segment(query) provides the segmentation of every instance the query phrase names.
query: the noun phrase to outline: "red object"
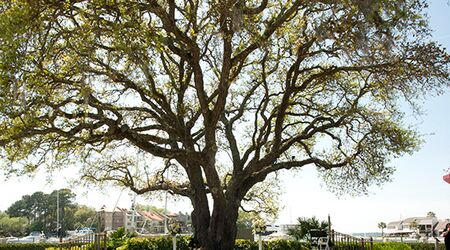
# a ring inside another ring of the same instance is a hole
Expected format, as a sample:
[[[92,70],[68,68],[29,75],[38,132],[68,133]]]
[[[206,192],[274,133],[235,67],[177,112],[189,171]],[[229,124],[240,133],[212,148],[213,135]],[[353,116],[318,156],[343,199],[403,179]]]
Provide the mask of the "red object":
[[[448,175],[444,175],[443,178],[444,181],[450,184],[450,174],[446,174]]]

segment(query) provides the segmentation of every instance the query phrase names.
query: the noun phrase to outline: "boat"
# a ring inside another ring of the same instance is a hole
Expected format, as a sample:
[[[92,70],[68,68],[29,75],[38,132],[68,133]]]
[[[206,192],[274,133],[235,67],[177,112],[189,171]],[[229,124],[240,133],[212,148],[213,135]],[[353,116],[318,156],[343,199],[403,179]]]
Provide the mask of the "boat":
[[[35,231],[33,232],[32,232],[27,236],[21,238],[13,237],[10,238],[6,240],[6,243],[10,244],[19,243],[35,243],[44,242],[45,240],[45,235],[41,232]]]

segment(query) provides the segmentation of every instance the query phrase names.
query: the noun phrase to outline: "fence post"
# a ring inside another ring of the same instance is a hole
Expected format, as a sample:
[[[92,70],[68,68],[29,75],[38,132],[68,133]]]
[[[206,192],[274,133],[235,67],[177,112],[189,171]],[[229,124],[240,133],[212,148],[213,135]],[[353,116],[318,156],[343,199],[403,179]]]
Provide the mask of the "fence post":
[[[370,237],[370,242],[369,249],[372,250],[373,250],[373,237]]]
[[[99,242],[100,242],[100,238],[99,234],[94,234],[94,249],[97,250],[101,250]]]
[[[177,248],[177,242],[176,235],[173,235],[172,238],[172,242],[173,250],[176,250]]]
[[[107,233],[102,233],[104,241],[104,250],[107,250]]]
[[[258,249],[261,250],[262,250],[262,239],[261,232],[258,236]]]
[[[333,249],[331,248],[334,243],[333,234],[334,230],[332,229],[330,230],[329,228],[328,233],[327,242],[327,246],[329,249]],[[329,218],[328,216],[328,220],[330,220]]]

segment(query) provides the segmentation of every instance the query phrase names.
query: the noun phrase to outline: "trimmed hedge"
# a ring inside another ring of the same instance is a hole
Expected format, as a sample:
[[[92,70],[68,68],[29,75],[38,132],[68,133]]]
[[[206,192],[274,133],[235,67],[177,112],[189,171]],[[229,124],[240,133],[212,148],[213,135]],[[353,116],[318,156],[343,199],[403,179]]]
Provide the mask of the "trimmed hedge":
[[[374,242],[373,246],[373,250],[412,250],[412,249],[408,244],[399,242]]]
[[[393,242],[374,242],[374,250],[434,250],[436,246],[432,243],[413,243],[407,242],[409,243]],[[443,244],[439,244],[439,250],[445,250],[445,245]]]
[[[132,238],[126,241],[123,246],[116,249],[121,250],[172,250],[172,238],[161,236],[160,237],[144,238]],[[411,243],[389,242],[374,242],[373,245],[374,246],[373,250],[434,250],[434,244],[430,243]],[[310,249],[306,243],[296,241],[278,240],[273,241],[263,242],[263,250],[305,250]],[[58,244],[52,243],[34,243],[32,244],[0,244],[0,250],[58,250]],[[235,250],[258,250],[258,242],[247,240],[236,240]],[[177,237],[177,250],[190,250],[189,245],[191,238],[190,236]],[[445,245],[439,244],[440,250],[445,250]],[[108,249],[115,249],[109,241]],[[89,246],[89,249],[94,247]]]
[[[258,243],[253,241],[247,240],[245,240],[239,239],[235,241],[235,249],[238,250],[258,250]]]
[[[172,237],[156,237],[154,238],[135,238],[129,239],[124,245],[116,249],[120,250],[172,250]],[[309,249],[305,243],[295,241],[279,240],[274,240],[276,241],[263,242],[264,250],[305,250]],[[236,240],[235,249],[238,250],[258,250],[258,243],[248,240]],[[190,236],[183,236],[181,237],[177,237],[177,250],[190,250],[189,245],[191,238]]]
[[[172,237],[166,237],[162,236],[162,237],[138,238],[132,238],[126,241],[125,245],[122,246],[116,249],[120,250],[172,250]],[[190,236],[182,236],[177,238],[177,250],[189,250],[188,244],[191,238]]]
[[[271,241],[265,242],[263,244],[263,249],[270,250],[305,250],[309,249],[306,244],[307,243],[297,242],[299,241],[280,240],[275,240]]]
[[[0,244],[0,250],[44,250],[48,248],[55,247],[57,247],[57,244],[51,243],[18,243],[16,244]]]
[[[435,248],[435,244],[431,243],[408,243],[408,245],[412,248],[410,249],[417,250],[434,250]],[[443,244],[439,244],[439,250],[445,250],[445,245]]]
[[[66,248],[61,248],[61,249],[66,250],[66,249],[75,250],[83,250],[87,249],[83,247],[83,248],[80,246],[71,246],[70,248],[64,247]],[[60,248],[59,246],[55,246],[53,247],[47,248],[44,250],[60,250]]]

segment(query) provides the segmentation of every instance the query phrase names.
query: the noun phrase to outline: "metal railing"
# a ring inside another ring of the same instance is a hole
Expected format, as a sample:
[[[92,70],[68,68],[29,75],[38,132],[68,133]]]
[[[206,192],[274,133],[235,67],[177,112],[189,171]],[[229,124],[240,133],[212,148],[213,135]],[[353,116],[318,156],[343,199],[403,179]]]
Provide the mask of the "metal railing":
[[[106,233],[97,233],[93,234],[88,234],[80,236],[67,240],[59,244],[59,249],[64,250],[82,250],[86,249],[101,250],[106,250],[107,248],[107,237]]]
[[[372,237],[368,238],[369,239],[364,238],[356,237],[331,230],[331,234],[330,236],[333,247],[334,250],[372,250],[373,248],[373,241]]]

